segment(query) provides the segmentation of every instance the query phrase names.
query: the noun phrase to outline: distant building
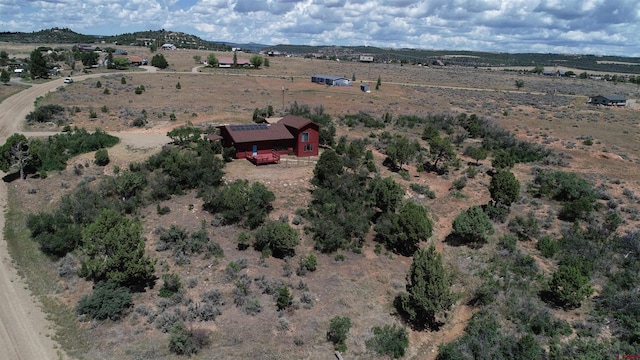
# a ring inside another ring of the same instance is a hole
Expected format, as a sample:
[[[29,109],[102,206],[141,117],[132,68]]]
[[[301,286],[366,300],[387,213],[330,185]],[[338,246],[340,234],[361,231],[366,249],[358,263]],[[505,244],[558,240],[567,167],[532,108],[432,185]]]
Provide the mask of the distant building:
[[[560,77],[561,76],[565,76],[565,71],[561,70],[544,70],[542,74],[546,76],[556,76]]]
[[[147,46],[151,45],[154,41],[153,39],[147,38],[136,38],[136,41],[139,46]]]
[[[370,91],[370,85],[366,84],[361,84],[360,87],[361,91],[369,93]]]
[[[132,56],[128,56],[128,58],[130,65],[135,66],[147,65],[147,61],[141,57],[140,56],[130,55]]]
[[[163,50],[177,50],[177,47],[175,45],[168,43],[166,43],[161,46],[162,51]]]
[[[219,58],[218,61],[218,67],[223,68],[229,68],[233,66],[234,65],[233,58]],[[247,67],[251,66],[251,64],[249,60],[237,58],[236,61],[236,66],[241,67]]]
[[[589,98],[588,104],[596,105],[615,106],[626,106],[626,98],[616,95],[598,95]]]
[[[364,62],[369,63],[374,61],[374,57],[370,55],[360,55],[359,60],[360,62]]]
[[[82,51],[91,52],[96,50],[96,46],[87,44],[79,44],[76,46],[79,51]]]
[[[351,86],[350,80],[344,77],[335,76],[322,74],[314,74],[311,79],[312,82],[322,84],[334,86]]]

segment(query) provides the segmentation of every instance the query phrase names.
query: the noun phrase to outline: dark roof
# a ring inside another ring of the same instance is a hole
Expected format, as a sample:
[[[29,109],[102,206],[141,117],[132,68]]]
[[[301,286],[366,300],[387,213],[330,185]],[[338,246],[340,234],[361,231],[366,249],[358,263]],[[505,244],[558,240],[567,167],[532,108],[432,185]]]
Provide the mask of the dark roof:
[[[218,141],[223,139],[223,137],[219,135],[213,134],[209,134],[205,136],[207,137],[206,138],[211,141]]]
[[[626,101],[626,98],[623,97],[618,95],[599,95],[608,100],[613,101]]]
[[[224,126],[233,142],[238,143],[279,140],[285,140],[294,139],[294,137],[283,124],[276,123],[274,124],[260,124],[238,125],[230,125]]]
[[[328,75],[324,74],[315,74],[311,77],[315,78],[319,78],[333,80],[333,81],[342,79],[346,79],[349,80],[347,78],[339,76]]]
[[[291,127],[299,130],[311,123],[313,123],[312,121],[306,118],[298,116],[292,115],[286,115],[286,116],[279,120],[278,122],[279,124],[283,124],[289,127]]]

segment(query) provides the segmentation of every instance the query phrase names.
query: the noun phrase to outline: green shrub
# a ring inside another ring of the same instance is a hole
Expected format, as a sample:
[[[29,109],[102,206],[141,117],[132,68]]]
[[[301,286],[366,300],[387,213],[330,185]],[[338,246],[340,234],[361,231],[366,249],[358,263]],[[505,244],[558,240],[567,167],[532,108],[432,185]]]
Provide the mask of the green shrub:
[[[490,304],[494,302],[500,290],[500,284],[498,280],[493,279],[489,279],[480,286],[476,291],[474,295],[473,302],[474,306],[485,306]]]
[[[227,147],[223,149],[222,155],[225,162],[231,162],[236,156],[236,151],[235,147],[231,146],[232,147]]]
[[[127,82],[125,77],[123,77],[125,76],[121,77],[121,81],[120,81],[122,85],[126,84]]]
[[[516,235],[517,235],[520,240],[530,240],[538,236],[539,230],[538,222],[534,215],[529,214],[526,218],[522,216],[518,215],[508,222],[508,229]]]
[[[508,206],[498,203],[494,202],[490,202],[490,203],[484,206],[483,209],[484,211],[491,220],[498,223],[504,223],[506,220],[510,212],[510,208]]]
[[[101,111],[104,113],[108,113],[109,110],[107,106],[105,105],[104,104],[101,108]]]
[[[590,277],[579,268],[575,266],[567,264],[561,264],[553,274],[548,284],[549,292],[551,296],[551,300],[556,304],[566,309],[572,309],[580,307],[582,301],[592,294],[593,290],[589,284]]]
[[[41,251],[48,255],[52,255],[56,257],[62,257],[76,248],[79,244],[82,234],[81,227],[73,223],[71,219],[61,211],[53,213],[42,213],[28,215],[27,220],[27,226],[31,232],[31,236],[40,246]]]
[[[490,182],[489,189],[492,200],[496,203],[508,207],[519,198],[520,184],[513,173],[507,170],[498,170],[496,174],[492,178]]]
[[[110,282],[101,282],[96,284],[92,294],[83,296],[79,301],[76,307],[76,312],[81,315],[86,315],[92,319],[101,320],[109,319],[112,320],[118,320],[122,318],[127,310],[132,304],[132,298],[131,294],[127,288],[119,286]]]
[[[151,65],[158,68],[163,69],[167,68],[169,65],[163,54],[156,54],[152,57],[151,64]]]
[[[66,166],[66,160],[74,156],[85,153],[112,146],[118,143],[119,139],[116,137],[108,134],[101,130],[97,129],[93,133],[89,133],[84,129],[75,128],[73,131],[65,132],[51,136],[44,140],[31,140],[30,145],[30,151],[35,153],[40,161],[38,170],[50,171],[53,170],[63,170]]]
[[[101,80],[100,82],[99,79],[96,83],[96,88],[101,88],[102,86]]]
[[[405,355],[406,350],[409,345],[408,329],[393,324],[392,326],[388,325],[384,325],[383,327],[373,327],[372,330],[374,337],[365,342],[367,348],[379,355],[387,355],[393,359],[399,358]]]
[[[95,161],[94,159],[95,164],[100,165],[98,166],[103,166],[107,165],[110,161],[109,155],[107,150],[103,148],[104,149],[98,149],[95,153]]]
[[[452,224],[452,235],[458,238],[462,243],[473,243],[478,244],[486,242],[488,238],[494,231],[493,226],[488,216],[484,212],[480,206],[473,206],[463,211],[458,215],[457,215]]]
[[[561,210],[559,214],[559,218],[563,220],[569,221],[573,221],[584,218],[590,213],[594,210],[594,200],[587,198],[577,198],[577,199],[565,202],[564,202]]]
[[[36,107],[36,109],[27,115],[26,118],[27,122],[36,122],[40,123],[47,122],[56,122],[55,120],[56,118],[64,115],[65,110],[63,106],[55,104],[50,104]]]
[[[253,297],[253,298],[246,301],[243,307],[243,311],[247,314],[252,316],[257,314],[261,312],[262,308],[262,306],[258,298],[257,297]]]
[[[158,296],[167,298],[178,292],[182,287],[182,285],[179,274],[172,273],[170,274],[166,274],[162,275],[163,285],[159,292]]]
[[[351,326],[351,319],[348,317],[343,317],[337,316],[332,318],[329,325],[329,329],[327,332],[327,340],[331,341],[334,345],[335,349],[339,351],[346,351],[347,347],[345,342],[349,331]]]
[[[209,345],[210,341],[208,333],[206,331],[197,329],[187,330],[182,322],[176,322],[171,329],[169,339],[169,348],[170,352],[179,355],[185,355],[189,356],[193,354],[197,354],[200,349]]]
[[[259,252],[268,247],[272,252],[273,256],[281,258],[294,255],[295,251],[295,247],[299,244],[299,236],[298,231],[294,229],[287,223],[276,221],[269,221],[255,232],[255,239],[254,246]]]
[[[290,292],[287,286],[283,286],[278,290],[278,294],[277,298],[276,303],[278,310],[283,310],[290,307],[292,305],[293,297]]]
[[[466,176],[471,179],[475,178],[477,176],[478,172],[477,168],[474,166],[468,166],[466,170]]]
[[[147,122],[147,120],[143,117],[136,117],[138,118],[134,119],[132,123],[130,124],[134,127],[142,127],[146,126]]]
[[[136,95],[137,94],[139,95],[142,94],[144,90],[143,89],[143,88],[139,86],[140,87],[136,87],[134,91]]]
[[[467,181],[466,177],[459,177],[452,182],[452,189],[460,191],[461,190],[467,185]]]
[[[237,246],[239,250],[245,250],[250,246],[250,242],[251,238],[249,234],[243,231],[238,234],[237,241]]]
[[[302,264],[306,270],[311,271],[311,272],[316,271],[317,267],[317,258],[315,254],[309,254],[308,256],[302,259]]]
[[[159,215],[165,215],[171,212],[170,208],[167,206],[160,206],[160,204],[157,204],[157,208],[156,208],[158,216]]]
[[[560,245],[558,241],[554,240],[548,236],[544,236],[537,241],[536,247],[541,253],[542,257],[551,258],[560,250]]]

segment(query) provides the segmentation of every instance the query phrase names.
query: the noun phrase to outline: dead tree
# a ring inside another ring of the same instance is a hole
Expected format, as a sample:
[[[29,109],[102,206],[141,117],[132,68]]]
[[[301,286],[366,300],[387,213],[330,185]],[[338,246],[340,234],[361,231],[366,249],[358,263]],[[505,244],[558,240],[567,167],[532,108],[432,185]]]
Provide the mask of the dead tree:
[[[32,157],[32,155],[30,154],[28,145],[21,140],[14,143],[11,147],[10,152],[12,167],[17,167],[20,172],[20,179],[26,179],[25,169]]]

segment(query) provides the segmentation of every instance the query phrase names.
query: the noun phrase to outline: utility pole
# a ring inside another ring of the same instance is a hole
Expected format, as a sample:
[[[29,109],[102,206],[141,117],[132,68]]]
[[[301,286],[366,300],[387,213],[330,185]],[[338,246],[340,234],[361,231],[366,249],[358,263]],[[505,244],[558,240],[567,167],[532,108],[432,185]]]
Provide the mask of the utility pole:
[[[284,112],[285,109],[285,86],[282,86],[282,108]]]

